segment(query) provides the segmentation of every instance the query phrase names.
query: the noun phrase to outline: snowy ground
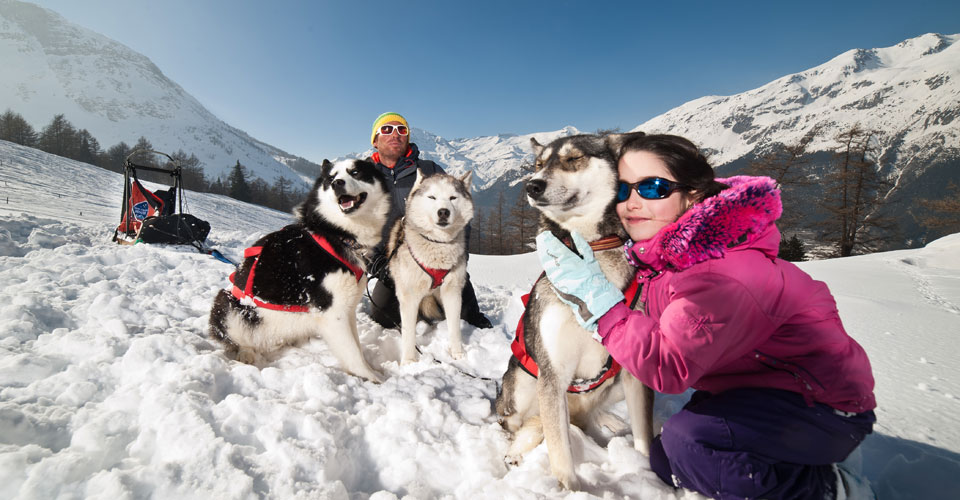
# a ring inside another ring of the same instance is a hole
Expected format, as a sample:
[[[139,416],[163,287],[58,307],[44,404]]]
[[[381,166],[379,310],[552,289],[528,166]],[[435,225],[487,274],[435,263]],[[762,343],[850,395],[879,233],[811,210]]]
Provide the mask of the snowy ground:
[[[492,404],[520,309],[517,297],[527,291],[539,270],[534,256],[471,257],[470,270],[483,308],[495,327],[480,331],[465,324],[466,358],[454,363],[446,356],[445,322],[436,329],[420,328],[424,359],[413,365],[398,367],[399,332],[374,325],[362,303],[358,320],[367,358],[390,378],[379,386],[342,373],[322,340],[287,350],[262,369],[227,360],[221,347],[206,337],[207,312],[215,292],[226,285],[230,266],[189,248],[154,245],[118,246],[109,240],[120,213],[121,176],[0,141],[0,498],[331,498],[335,499],[448,498],[702,498],[690,492],[676,492],[660,483],[626,436],[609,436],[598,442],[572,429],[583,492],[567,493],[550,475],[545,445],[534,449],[519,466],[507,467],[502,459],[510,441],[497,424]],[[960,235],[952,235],[921,249],[807,263],[801,266],[833,289],[846,327],[871,355],[877,381],[878,426],[862,447],[863,470],[881,499],[960,498],[960,261]],[[209,243],[235,261],[256,238],[289,222],[289,216],[222,197],[187,193],[188,211],[212,223]],[[687,396],[658,397],[656,415],[659,424],[680,408]]]

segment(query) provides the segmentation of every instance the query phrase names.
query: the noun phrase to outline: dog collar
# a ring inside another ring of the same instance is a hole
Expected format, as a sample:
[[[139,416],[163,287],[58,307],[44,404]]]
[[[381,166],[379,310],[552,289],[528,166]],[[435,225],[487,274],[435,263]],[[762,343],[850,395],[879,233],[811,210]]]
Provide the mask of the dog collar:
[[[588,243],[593,251],[602,251],[617,248],[623,245],[624,241],[617,235],[611,235]]]

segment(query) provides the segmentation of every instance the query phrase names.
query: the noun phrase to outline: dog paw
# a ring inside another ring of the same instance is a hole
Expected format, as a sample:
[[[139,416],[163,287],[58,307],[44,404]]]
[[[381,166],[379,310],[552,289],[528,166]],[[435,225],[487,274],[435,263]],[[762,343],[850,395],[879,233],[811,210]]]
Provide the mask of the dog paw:
[[[561,473],[558,471],[554,470],[553,474],[564,488],[573,491],[577,491],[580,489],[580,485],[579,480],[574,472],[572,471]]]
[[[615,434],[623,434],[629,430],[629,426],[621,419],[617,416],[609,412],[600,410],[596,414],[596,422],[598,426],[605,427]]]
[[[504,458],[504,462],[509,466],[515,466],[519,465],[522,460],[522,455],[506,455]]]
[[[461,360],[464,356],[464,349],[460,346],[455,347],[451,347],[449,351],[451,358],[455,360]]]
[[[418,361],[416,354],[411,356],[403,356],[401,360],[400,365],[402,366],[414,363]]]
[[[240,347],[237,352],[237,360],[243,363],[252,365],[257,363],[257,362],[260,357],[255,350],[250,348]]]
[[[381,384],[384,382],[384,378],[378,374],[374,372],[372,372],[364,376],[361,377],[369,381],[377,384]]]

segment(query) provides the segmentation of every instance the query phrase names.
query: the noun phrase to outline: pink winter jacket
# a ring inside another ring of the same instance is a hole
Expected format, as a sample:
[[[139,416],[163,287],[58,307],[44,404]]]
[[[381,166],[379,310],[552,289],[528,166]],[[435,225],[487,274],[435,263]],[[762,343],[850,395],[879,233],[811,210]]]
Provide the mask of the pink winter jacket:
[[[602,317],[597,330],[612,357],[645,384],[663,393],[679,393],[691,387],[715,393],[734,388],[751,387],[778,388],[803,394],[808,403],[820,402],[842,411],[858,413],[876,408],[871,367],[864,349],[844,331],[833,297],[824,283],[815,280],[791,263],[776,258],[781,237],[774,223],[782,211],[778,190],[770,178],[741,176],[718,180],[732,187],[692,207],[676,222],[663,228],[653,239],[634,243],[626,252],[638,267],[641,306],[635,312],[621,302]]]

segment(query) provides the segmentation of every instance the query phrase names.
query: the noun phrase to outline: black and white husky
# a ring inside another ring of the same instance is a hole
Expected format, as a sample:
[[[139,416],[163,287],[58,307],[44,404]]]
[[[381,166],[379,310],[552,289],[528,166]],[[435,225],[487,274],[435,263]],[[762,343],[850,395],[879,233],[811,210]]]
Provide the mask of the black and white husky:
[[[366,285],[365,253],[379,243],[390,206],[390,201],[386,179],[372,163],[359,160],[346,160],[333,164],[325,160],[320,174],[306,200],[294,210],[297,222],[265,236],[245,251],[243,263],[231,277],[232,290],[221,290],[214,300],[209,319],[211,335],[224,342],[241,362],[258,363],[262,356],[290,344],[295,344],[313,337],[322,337],[347,372],[377,382],[383,381],[362,356],[356,321],[357,307]]]
[[[593,431],[604,425],[617,432],[624,430],[623,422],[602,408],[626,397],[635,448],[648,455],[652,434],[653,392],[624,370],[615,375],[618,368],[602,345],[592,339],[591,333],[580,326],[568,305],[560,301],[548,280],[544,276],[535,283],[524,313],[522,327],[512,347],[514,354],[503,377],[495,405],[501,424],[515,436],[506,459],[513,464],[545,438],[552,472],[562,485],[570,489],[580,486],[574,470],[568,424],[572,422],[582,428]],[[525,184],[527,201],[541,212],[541,230],[549,230],[562,241],[568,240],[571,230],[580,233],[594,248],[596,258],[607,278],[622,290],[628,286],[636,270],[627,262],[622,246],[626,235],[615,212],[615,194],[618,176],[614,155],[625,133],[606,137],[583,135],[560,138],[544,146],[532,140],[535,156],[535,173]]]
[[[424,177],[418,169],[416,180],[406,201],[405,215],[394,224],[388,241],[387,252],[389,256],[388,271],[395,283],[401,321],[401,365],[416,361],[416,325],[419,317],[436,322],[446,318],[449,335],[449,354],[456,360],[463,356],[460,322],[462,293],[467,277],[466,227],[473,217],[473,203],[470,191],[471,171],[459,178],[446,174],[435,174]]]

